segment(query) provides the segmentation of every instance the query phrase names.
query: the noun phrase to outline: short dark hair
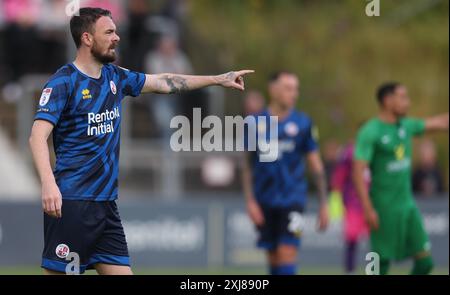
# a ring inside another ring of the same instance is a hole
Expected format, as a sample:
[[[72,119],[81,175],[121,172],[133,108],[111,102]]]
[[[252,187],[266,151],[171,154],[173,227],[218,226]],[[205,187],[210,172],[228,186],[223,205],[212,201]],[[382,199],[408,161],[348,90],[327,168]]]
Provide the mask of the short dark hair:
[[[286,70],[281,70],[274,72],[269,75],[268,82],[271,83],[276,81],[281,77],[279,76],[286,75],[291,75],[296,76],[296,74],[294,72]]]
[[[396,90],[401,84],[397,82],[387,82],[378,87],[376,95],[378,103],[381,105],[383,105],[384,101],[385,98],[390,95],[394,93]]]
[[[81,47],[81,35],[85,32],[93,33],[94,25],[99,18],[103,16],[112,17],[110,11],[105,9],[99,8],[86,7],[80,9],[78,14],[73,15],[70,21],[70,28],[73,39],[77,48]]]

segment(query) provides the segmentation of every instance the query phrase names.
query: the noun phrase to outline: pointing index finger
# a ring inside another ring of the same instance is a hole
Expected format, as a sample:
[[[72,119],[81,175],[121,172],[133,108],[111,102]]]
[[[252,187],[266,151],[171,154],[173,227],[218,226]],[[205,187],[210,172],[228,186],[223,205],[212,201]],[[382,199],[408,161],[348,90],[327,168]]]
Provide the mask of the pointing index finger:
[[[239,71],[236,73],[238,76],[242,76],[247,74],[254,73],[254,70],[243,70]]]

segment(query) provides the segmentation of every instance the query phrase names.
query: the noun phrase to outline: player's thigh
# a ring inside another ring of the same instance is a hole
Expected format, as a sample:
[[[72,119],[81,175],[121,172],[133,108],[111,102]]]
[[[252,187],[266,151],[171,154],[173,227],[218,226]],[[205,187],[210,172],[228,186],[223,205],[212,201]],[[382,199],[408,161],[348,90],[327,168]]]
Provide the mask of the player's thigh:
[[[119,266],[130,267],[130,261],[126,239],[120,216],[115,201],[107,201],[102,204],[106,217],[105,216],[106,224],[101,235],[97,240],[90,256],[88,268],[93,268],[97,264],[105,264],[115,266]]]
[[[122,265],[116,265],[100,263],[98,263],[93,266],[99,275],[133,275],[132,271],[130,266]]]
[[[258,234],[257,245],[258,247],[268,251],[269,261],[276,258],[274,257],[277,244],[277,224],[278,222],[277,217],[274,213],[274,209],[269,207],[261,206],[263,212],[264,218],[264,222],[261,226],[256,226],[257,234]]]
[[[406,234],[405,228],[406,222],[405,213],[405,209],[376,208],[379,218],[379,228],[370,232],[371,251],[377,253],[381,259],[389,260],[394,259],[404,259],[404,251],[403,246]]]
[[[411,256],[421,258],[429,255],[431,246],[428,235],[423,224],[423,220],[420,212],[417,207],[411,209],[408,219],[408,221],[406,245],[408,253]]]

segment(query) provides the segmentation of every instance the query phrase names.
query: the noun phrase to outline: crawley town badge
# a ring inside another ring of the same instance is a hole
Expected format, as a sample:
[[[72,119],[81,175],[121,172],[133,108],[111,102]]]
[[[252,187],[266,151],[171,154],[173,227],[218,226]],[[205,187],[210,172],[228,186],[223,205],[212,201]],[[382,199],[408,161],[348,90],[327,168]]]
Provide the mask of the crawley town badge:
[[[69,255],[70,251],[69,247],[65,244],[59,244],[56,248],[55,252],[57,256],[57,257],[61,258],[65,258]]]
[[[285,130],[286,134],[292,137],[296,136],[298,134],[299,130],[298,126],[293,122],[290,122],[285,125]]]
[[[111,79],[110,84],[111,92],[115,95],[117,91],[117,89],[115,84]]]

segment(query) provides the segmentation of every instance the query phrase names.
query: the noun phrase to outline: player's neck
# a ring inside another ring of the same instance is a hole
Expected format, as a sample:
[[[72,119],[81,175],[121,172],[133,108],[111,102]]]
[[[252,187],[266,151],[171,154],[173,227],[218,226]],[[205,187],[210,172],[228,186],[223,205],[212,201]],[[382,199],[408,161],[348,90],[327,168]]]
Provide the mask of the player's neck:
[[[285,118],[290,114],[291,110],[290,108],[284,108],[276,104],[270,104],[268,107],[271,116],[276,116],[280,119],[278,120],[282,120]]]
[[[392,124],[396,124],[399,120],[399,118],[393,114],[389,112],[383,110],[381,111],[380,112],[378,118],[382,121],[386,123]]]
[[[79,52],[76,57],[75,61],[73,63],[77,68],[80,71],[86,75],[93,78],[97,79],[101,77],[101,72],[103,65],[103,64],[95,60],[92,55]]]

